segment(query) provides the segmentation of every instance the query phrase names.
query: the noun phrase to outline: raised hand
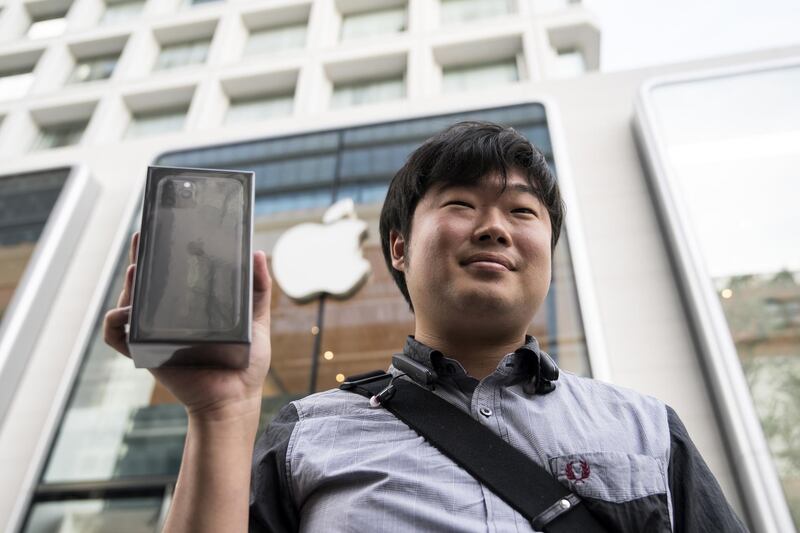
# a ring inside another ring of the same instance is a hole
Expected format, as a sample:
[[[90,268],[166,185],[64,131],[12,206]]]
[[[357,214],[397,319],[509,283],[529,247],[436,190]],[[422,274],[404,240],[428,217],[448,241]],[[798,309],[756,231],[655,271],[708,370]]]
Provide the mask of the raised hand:
[[[269,369],[271,355],[270,338],[270,316],[271,282],[265,255],[261,250],[253,254],[253,325],[249,367],[244,369],[197,368],[187,367],[167,367],[150,370],[157,380],[173,394],[186,408],[190,416],[217,420],[231,417],[235,418],[257,414],[260,408],[262,386]],[[131,291],[136,267],[135,262],[139,236],[138,232],[132,236],[129,251],[129,265],[126,271],[124,284],[117,303],[117,307],[108,311],[104,320],[104,338],[106,343],[124,355],[130,357],[125,330],[130,315]]]

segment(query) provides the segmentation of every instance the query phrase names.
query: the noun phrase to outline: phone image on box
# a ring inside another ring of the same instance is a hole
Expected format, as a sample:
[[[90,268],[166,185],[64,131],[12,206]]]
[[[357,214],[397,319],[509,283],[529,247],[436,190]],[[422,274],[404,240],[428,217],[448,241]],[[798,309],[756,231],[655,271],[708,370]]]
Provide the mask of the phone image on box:
[[[141,313],[141,327],[151,335],[160,337],[171,336],[206,338],[215,334],[235,333],[241,326],[242,265],[243,213],[245,206],[244,186],[236,180],[213,176],[184,174],[164,177],[157,184],[152,214],[151,233],[145,245],[147,262],[141,266],[143,278],[149,282]]]

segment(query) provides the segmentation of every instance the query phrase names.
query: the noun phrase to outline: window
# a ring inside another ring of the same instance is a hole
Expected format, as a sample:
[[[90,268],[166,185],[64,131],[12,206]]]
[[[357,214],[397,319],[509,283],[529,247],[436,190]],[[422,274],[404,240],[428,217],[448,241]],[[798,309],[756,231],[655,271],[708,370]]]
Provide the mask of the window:
[[[475,65],[448,67],[443,68],[443,92],[456,92],[474,89],[478,89],[488,86],[518,81],[519,77],[516,59],[512,58],[504,61],[498,61]]]
[[[513,0],[441,0],[441,20],[443,25],[447,25],[467,22],[496,17],[512,13],[513,11]]]
[[[556,11],[559,10],[566,9],[573,5],[579,5],[582,0],[534,0],[534,9],[538,12]]]
[[[224,123],[229,124],[252,121],[256,121],[274,117],[287,116],[291,114],[293,110],[294,98],[293,94],[282,94],[278,95],[266,95],[243,98],[239,98],[231,99]]]
[[[101,18],[100,23],[104,25],[111,25],[127,21],[136,17],[140,16],[144,8],[145,0],[122,0],[113,2],[110,1],[106,3],[105,9]]]
[[[582,51],[576,48],[560,48],[556,50],[556,68],[555,77],[564,78],[578,76],[586,72],[587,69],[585,57]]]
[[[157,59],[155,70],[162,70],[171,69],[177,67],[205,63],[211,42],[209,38],[205,38],[192,41],[163,45]]]
[[[50,214],[68,177],[69,170],[56,170],[0,177],[0,320],[1,320],[20,281]]]
[[[307,23],[303,22],[283,26],[255,29],[250,32],[245,49],[245,55],[251,55],[263,53],[272,53],[282,51],[302,48],[305,47]]]
[[[150,498],[127,499],[119,498],[70,500],[37,503],[32,509],[28,524],[23,533],[41,533],[47,531],[69,532],[112,531],[120,529],[120,524],[124,524],[124,531],[132,533],[148,533],[156,530],[155,526],[158,522],[162,504],[162,498]]]
[[[63,34],[66,29],[66,15],[67,9],[60,12],[36,16],[32,16],[32,22],[27,31],[27,37],[31,39],[36,39],[54,37]]]
[[[200,5],[216,3],[222,0],[184,0],[184,4],[188,7],[198,6]]]
[[[163,133],[167,133],[180,131],[183,127],[188,110],[188,106],[170,109],[149,111],[132,114],[131,120],[125,134],[125,138],[136,138]]]
[[[68,83],[79,83],[98,80],[102,80],[110,78],[116,66],[119,57],[118,53],[81,59],[78,60],[68,80]]]
[[[0,100],[12,100],[25,96],[33,83],[34,79],[33,66],[10,70],[0,71]]]
[[[88,123],[88,120],[82,120],[68,123],[49,125],[42,125],[39,129],[39,134],[33,146],[33,150],[42,150],[75,145],[79,143]]]
[[[406,6],[400,6],[387,9],[347,14],[342,15],[341,36],[342,41],[370,36],[396,33],[403,32],[406,28]]]
[[[755,523],[773,523],[778,531],[800,527],[800,325],[800,247],[798,243],[800,183],[796,177],[800,161],[800,110],[796,96],[800,91],[800,64],[781,65],[764,65],[655,83],[643,91],[637,114],[637,124],[653,168],[653,188],[682,279],[687,305],[698,328],[702,356],[710,374],[709,388],[717,397],[721,419],[745,485],[772,497],[757,501],[743,500]]]
[[[331,107],[340,108],[399,99],[405,96],[405,82],[403,76],[389,78],[334,84]]]

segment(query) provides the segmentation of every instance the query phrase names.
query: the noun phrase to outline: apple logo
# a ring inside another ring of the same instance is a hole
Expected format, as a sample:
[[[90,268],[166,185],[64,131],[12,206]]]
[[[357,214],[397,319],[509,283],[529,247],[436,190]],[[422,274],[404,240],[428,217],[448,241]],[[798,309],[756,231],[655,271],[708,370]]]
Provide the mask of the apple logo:
[[[361,246],[367,235],[367,223],[356,218],[353,199],[345,198],[331,205],[323,215],[323,224],[305,223],[292,227],[280,236],[273,249],[272,256],[272,269],[275,280],[283,291],[294,301],[302,304],[326,293],[338,299],[346,299],[356,293],[366,281],[371,271],[371,265],[363,256]]]

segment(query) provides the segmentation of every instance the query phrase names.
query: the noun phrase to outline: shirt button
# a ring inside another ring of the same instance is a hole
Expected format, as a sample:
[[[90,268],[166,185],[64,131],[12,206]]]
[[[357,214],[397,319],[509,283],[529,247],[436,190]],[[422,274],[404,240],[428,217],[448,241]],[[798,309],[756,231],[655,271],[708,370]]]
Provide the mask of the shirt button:
[[[492,410],[487,407],[481,407],[479,410],[480,414],[486,417],[490,417],[492,414]]]

